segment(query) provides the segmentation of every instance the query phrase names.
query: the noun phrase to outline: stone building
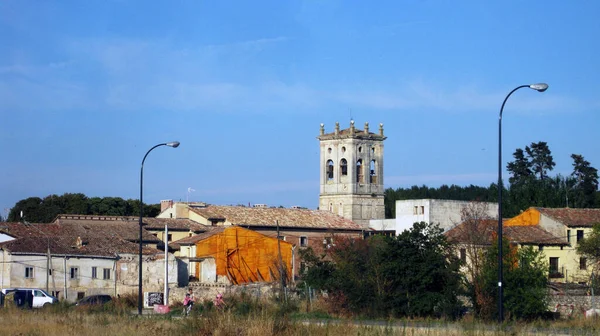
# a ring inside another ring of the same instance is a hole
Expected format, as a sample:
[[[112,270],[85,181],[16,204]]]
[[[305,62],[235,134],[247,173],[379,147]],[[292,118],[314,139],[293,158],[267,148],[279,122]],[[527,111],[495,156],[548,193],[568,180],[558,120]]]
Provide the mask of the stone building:
[[[139,226],[125,223],[102,222],[97,225],[86,223],[54,223],[47,224],[3,223],[0,233],[13,238],[0,243],[0,287],[5,288],[13,287],[46,288],[61,300],[73,302],[87,295],[98,294],[116,295],[136,292],[138,288],[139,245],[124,238],[128,236],[135,236]],[[164,253],[151,246],[144,246],[142,250],[143,262],[143,291],[161,291],[164,284],[164,274],[165,262]],[[178,265],[174,257],[169,255],[169,284],[173,287],[177,285]],[[145,241],[151,240],[152,235],[146,232],[144,236]]]
[[[380,124],[378,134],[369,131],[369,124],[365,123],[363,130],[357,129],[352,119],[349,128],[341,130],[338,122],[333,133],[325,133],[325,126],[321,123],[319,139],[320,145],[320,186],[319,209],[328,211],[351,220],[367,229],[371,219],[380,219],[385,218],[383,169],[384,141],[383,124]]]
[[[199,204],[189,204],[177,201],[172,207],[167,207],[158,217],[173,218],[170,216],[180,216],[206,226],[208,235],[212,234],[211,230],[224,227],[237,226],[255,231],[269,237],[277,237],[295,246],[293,253],[293,259],[292,268],[296,277],[303,268],[303,262],[299,259],[298,250],[310,247],[318,253],[332,246],[336,241],[344,239],[361,239],[364,234],[364,228],[352,221],[327,211],[319,210],[231,206],[223,206]],[[196,244],[205,234],[201,234],[173,242],[180,249],[179,258],[189,264],[190,275],[199,274],[198,267]]]

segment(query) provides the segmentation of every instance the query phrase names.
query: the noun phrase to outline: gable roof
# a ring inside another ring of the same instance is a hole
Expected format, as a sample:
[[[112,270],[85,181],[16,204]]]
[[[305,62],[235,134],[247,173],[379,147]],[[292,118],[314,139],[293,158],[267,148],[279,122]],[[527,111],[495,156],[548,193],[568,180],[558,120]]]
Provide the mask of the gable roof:
[[[58,237],[28,237],[20,238],[0,244],[0,248],[8,250],[14,254],[46,254],[49,248],[53,255],[66,255],[104,257],[112,258],[120,254],[135,254],[139,253],[139,245],[122,239],[116,239],[106,236],[82,237],[62,236]],[[150,247],[143,247],[142,252],[145,255],[161,254],[163,252]],[[82,243],[78,244],[79,239]]]
[[[536,208],[540,213],[553,219],[569,227],[591,227],[595,224],[600,223],[600,209],[584,208]]]
[[[224,220],[234,225],[252,227],[276,227],[276,221],[281,228],[301,228],[312,229],[343,230],[362,231],[361,226],[348,219],[336,215],[328,211],[304,209],[272,208],[254,208],[238,206],[222,206],[211,205],[204,207],[189,207],[190,211],[210,220],[211,219]]]
[[[89,217],[83,219],[65,218],[58,218],[45,230],[49,235],[58,236],[105,236],[122,239],[133,242],[139,242],[139,222],[123,219],[119,219],[109,220],[93,218],[86,216],[81,217]],[[142,230],[142,241],[148,243],[157,243],[161,241],[158,238],[146,230]],[[45,224],[36,224],[45,228]]]
[[[217,226],[215,227],[207,227],[206,231],[197,235],[195,235],[191,237],[186,237],[176,241],[172,242],[171,244],[178,247],[182,245],[194,245],[199,241],[203,240],[213,235],[224,231],[227,227],[225,226]]]
[[[178,231],[191,231],[196,233],[203,232],[207,229],[205,226],[189,219],[163,218],[143,217],[142,220],[145,229],[150,230],[163,230],[166,224],[169,230]],[[139,217],[133,216],[110,216],[88,215],[77,215],[61,214],[53,221],[56,223],[85,223],[89,224],[96,223],[125,223],[139,225]]]
[[[464,222],[452,228],[445,233],[446,237],[451,241],[458,243],[469,243],[471,242],[482,245],[489,245],[496,239],[496,235],[498,224],[498,220],[483,220],[473,223],[468,223]],[[568,245],[566,239],[555,236],[537,225],[526,225],[522,226],[503,226],[503,235],[507,237],[511,243],[539,245]]]

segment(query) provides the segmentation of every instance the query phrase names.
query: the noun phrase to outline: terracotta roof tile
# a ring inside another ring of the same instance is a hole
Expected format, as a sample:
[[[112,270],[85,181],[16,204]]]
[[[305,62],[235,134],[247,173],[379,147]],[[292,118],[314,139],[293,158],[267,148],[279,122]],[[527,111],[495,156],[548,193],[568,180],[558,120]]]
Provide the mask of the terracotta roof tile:
[[[145,225],[144,227],[151,230],[158,230],[163,229],[166,224],[170,230],[177,230],[175,231],[187,230],[198,233],[205,231],[205,226],[203,225],[188,219],[163,218],[143,217],[142,221]],[[116,222],[121,223],[125,222],[128,223],[133,223],[138,226],[139,221],[139,217],[133,216],[109,216],[87,215],[66,215],[58,215],[55,221],[64,223],[71,222],[80,222],[84,221],[93,222],[99,222],[112,223]]]
[[[561,223],[569,227],[591,227],[595,224],[600,222],[600,209],[584,208],[585,209],[577,208],[535,208],[542,214],[552,218]]]
[[[278,220],[280,227],[343,230],[349,230],[358,231],[362,230],[361,226],[348,219],[336,215],[328,211],[304,209],[272,208],[253,208],[237,206],[219,206],[211,205],[204,207],[190,207],[190,211],[196,212],[195,213],[208,219],[224,219],[233,225],[248,226],[262,226],[275,227]]]
[[[74,255],[89,256],[114,257],[118,254],[128,253],[133,254],[139,253],[139,245],[125,240],[107,236],[65,236],[51,236],[47,237],[37,236],[30,236],[9,241],[0,244],[1,248],[6,249],[14,253],[39,254],[46,254],[48,247],[53,255]],[[143,247],[142,253],[146,255],[151,254],[158,254],[163,252],[150,247]],[[79,239],[82,244],[77,244]]]
[[[205,239],[213,235],[224,231],[226,227],[224,226],[219,226],[217,227],[209,227],[206,232],[190,237],[187,237],[173,242],[173,244],[176,244],[180,246],[183,245],[193,245],[197,242]]]
[[[474,243],[481,244],[491,244],[492,240],[495,239],[498,225],[498,220],[484,220],[474,223],[462,223],[445,232],[446,237],[451,241],[459,243],[463,243],[474,242],[479,236],[481,241]],[[537,225],[530,225],[526,226],[503,226],[503,235],[507,237],[512,242],[520,244],[551,245],[568,245],[566,239],[554,236],[549,232]],[[480,233],[479,235],[472,233],[474,232]]]

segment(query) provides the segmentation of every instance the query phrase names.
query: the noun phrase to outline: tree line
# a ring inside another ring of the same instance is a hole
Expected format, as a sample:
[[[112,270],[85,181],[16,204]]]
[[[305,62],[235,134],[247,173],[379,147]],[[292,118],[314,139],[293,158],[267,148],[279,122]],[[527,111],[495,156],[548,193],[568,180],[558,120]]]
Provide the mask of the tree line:
[[[11,222],[25,221],[33,223],[50,223],[60,214],[102,215],[109,216],[139,216],[140,202],[135,199],[129,199],[125,200],[119,197],[88,197],[81,193],[66,193],[60,196],[58,195],[49,195],[43,198],[37,197],[31,197],[18,201],[10,211],[7,220]],[[144,217],[156,217],[160,212],[160,204],[144,204]]]
[[[559,174],[554,176],[549,175],[556,165],[550,149],[546,142],[537,142],[525,147],[525,149],[517,148],[513,154],[514,160],[508,163],[507,168],[510,176],[508,186],[503,185],[503,213],[505,217],[513,217],[517,215],[523,210],[533,206],[545,207],[600,208],[600,193],[598,189],[598,171],[580,154],[571,154],[573,169],[571,174],[564,176]],[[498,202],[498,183],[493,183],[486,187],[471,185],[465,187],[454,185],[443,185],[437,189],[425,186],[414,186],[409,188],[385,189],[385,212],[386,218],[395,218],[395,200],[432,198],[430,199],[446,199],[470,201]]]

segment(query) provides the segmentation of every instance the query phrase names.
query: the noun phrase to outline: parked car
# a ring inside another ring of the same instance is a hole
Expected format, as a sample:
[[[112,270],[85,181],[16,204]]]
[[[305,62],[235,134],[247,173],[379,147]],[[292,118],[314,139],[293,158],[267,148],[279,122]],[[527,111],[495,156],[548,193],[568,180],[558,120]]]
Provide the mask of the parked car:
[[[83,298],[76,303],[77,306],[90,305],[103,305],[111,301],[112,301],[112,297],[109,295],[92,295]]]
[[[7,289],[2,289],[2,293],[5,297],[5,302],[8,294],[11,294],[14,303],[17,307],[26,308],[40,308],[52,304],[57,303],[58,299],[45,291],[41,289],[31,288],[5,288]]]

